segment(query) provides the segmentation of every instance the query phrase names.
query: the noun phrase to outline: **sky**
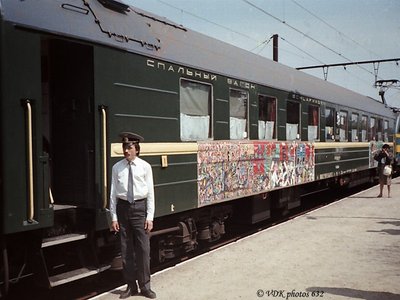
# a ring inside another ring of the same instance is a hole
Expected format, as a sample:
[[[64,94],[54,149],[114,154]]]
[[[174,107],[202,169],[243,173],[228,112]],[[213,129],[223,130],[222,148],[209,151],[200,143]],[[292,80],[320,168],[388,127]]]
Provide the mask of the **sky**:
[[[275,34],[279,35],[279,62],[293,68],[310,66],[391,59],[400,58],[400,0],[121,0],[127,4],[151,12],[175,22],[187,28],[207,35],[265,57],[271,59],[273,51],[271,36]],[[331,82],[380,101],[379,88],[374,86],[376,80],[399,80],[399,84],[386,89],[385,96],[387,104],[391,107],[400,108],[400,60],[398,61],[332,67],[328,68],[327,80]],[[322,68],[302,70],[314,76],[324,79],[324,73]]]

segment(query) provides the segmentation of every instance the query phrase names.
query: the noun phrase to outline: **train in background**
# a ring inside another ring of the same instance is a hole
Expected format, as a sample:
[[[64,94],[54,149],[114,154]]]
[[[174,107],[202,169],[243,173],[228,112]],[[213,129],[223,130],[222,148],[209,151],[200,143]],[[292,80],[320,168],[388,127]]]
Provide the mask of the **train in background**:
[[[301,205],[303,196],[330,188],[346,188],[373,181],[377,173],[371,152],[388,142],[399,153],[399,116],[380,102],[190,30],[173,22],[114,0],[28,0],[22,1],[0,0],[0,141],[1,245],[2,249],[1,280],[2,295],[7,294],[11,286],[24,279],[34,279],[39,286],[54,287],[109,269],[116,254],[117,238],[109,232],[109,191],[112,165],[124,156],[118,136],[121,131],[132,131],[144,136],[140,155],[153,167],[156,198],[156,216],[152,242],[153,260],[162,261],[196,249],[199,243],[217,241],[226,231],[227,218],[239,222],[256,223]]]
[[[398,175],[400,164],[400,117],[400,113],[398,109],[397,112],[398,114],[395,127],[394,142],[394,147],[393,152],[395,160],[394,162],[396,167],[395,166],[395,171]]]

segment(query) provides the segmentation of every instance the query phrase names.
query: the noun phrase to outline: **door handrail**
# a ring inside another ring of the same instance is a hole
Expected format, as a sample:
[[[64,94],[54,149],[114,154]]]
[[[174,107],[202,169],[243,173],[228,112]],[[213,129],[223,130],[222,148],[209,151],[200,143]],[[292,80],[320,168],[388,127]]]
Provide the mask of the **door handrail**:
[[[102,115],[102,141],[103,153],[102,157],[103,171],[103,181],[102,185],[103,193],[103,209],[106,209],[108,203],[107,198],[107,192],[108,188],[107,181],[107,118],[106,107],[104,106],[100,106],[100,110]]]
[[[28,191],[29,189],[28,198],[28,222],[34,222],[34,179],[33,175],[34,171],[33,166],[33,144],[32,113],[32,109],[31,100],[25,98],[24,102],[26,107],[27,119],[27,126],[26,130],[27,130],[26,134],[27,140],[28,175]]]

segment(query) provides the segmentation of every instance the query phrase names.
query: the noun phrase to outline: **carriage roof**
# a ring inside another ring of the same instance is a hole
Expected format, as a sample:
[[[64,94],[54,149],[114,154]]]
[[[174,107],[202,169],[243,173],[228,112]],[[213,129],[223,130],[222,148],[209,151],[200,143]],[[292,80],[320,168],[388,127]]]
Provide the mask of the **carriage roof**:
[[[393,117],[392,112],[381,103],[374,99],[354,92],[279,63],[199,33],[192,31],[166,19],[133,7],[129,7],[112,0],[100,0],[110,6],[105,6],[96,0],[27,0],[23,1],[7,0],[0,0],[1,16],[3,20],[20,26],[109,46],[178,64],[250,82],[264,85],[294,93],[354,108],[361,108],[369,112]]]

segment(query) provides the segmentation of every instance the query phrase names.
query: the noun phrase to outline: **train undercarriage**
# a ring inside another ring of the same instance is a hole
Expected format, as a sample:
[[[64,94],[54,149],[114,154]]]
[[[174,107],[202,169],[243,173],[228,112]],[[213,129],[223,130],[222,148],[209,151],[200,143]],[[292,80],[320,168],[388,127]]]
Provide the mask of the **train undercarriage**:
[[[1,241],[2,249],[1,282],[3,296],[7,293],[11,286],[25,279],[33,280],[36,285],[49,288],[64,284],[88,276],[97,274],[108,269],[120,270],[121,266],[119,252],[119,236],[109,231],[102,231],[96,232],[90,229],[90,220],[94,218],[90,210],[75,207],[55,206],[55,226],[49,229],[12,235]],[[272,217],[277,218],[284,215],[289,211],[307,202],[309,196],[326,190],[332,190],[339,192],[358,185],[372,183],[376,180],[375,170],[364,171],[293,187],[231,201],[160,218],[155,221],[155,228],[151,234],[152,256],[152,266],[192,253],[203,244],[211,244],[217,241],[227,232],[232,231],[234,226],[239,224],[254,224],[268,219]]]

